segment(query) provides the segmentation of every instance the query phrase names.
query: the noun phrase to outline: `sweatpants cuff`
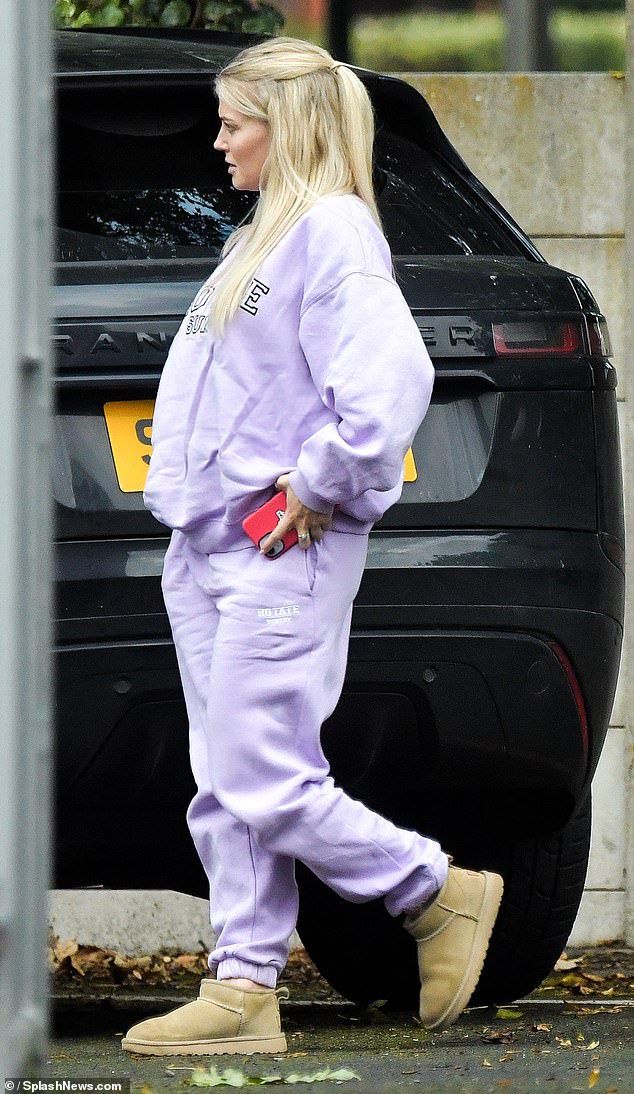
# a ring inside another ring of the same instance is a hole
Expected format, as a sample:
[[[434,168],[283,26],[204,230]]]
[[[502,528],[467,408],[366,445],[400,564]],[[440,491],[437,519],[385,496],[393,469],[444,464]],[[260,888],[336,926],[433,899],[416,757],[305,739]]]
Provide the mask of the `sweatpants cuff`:
[[[449,861],[446,855],[439,849],[433,861],[426,865],[417,868],[384,898],[385,907],[390,915],[397,916],[404,913],[409,915],[417,914],[426,906],[434,901],[447,878]]]
[[[216,980],[243,978],[250,979],[265,987],[275,988],[277,981],[277,971],[273,967],[254,964],[233,958],[221,960],[216,969]]]

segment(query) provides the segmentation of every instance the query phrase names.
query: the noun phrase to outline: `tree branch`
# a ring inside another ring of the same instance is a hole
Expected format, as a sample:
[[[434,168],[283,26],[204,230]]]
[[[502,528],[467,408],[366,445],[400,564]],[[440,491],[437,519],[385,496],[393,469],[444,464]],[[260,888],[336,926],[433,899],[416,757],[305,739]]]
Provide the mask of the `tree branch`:
[[[203,8],[204,0],[196,0],[196,7],[190,26],[191,30],[203,25]]]

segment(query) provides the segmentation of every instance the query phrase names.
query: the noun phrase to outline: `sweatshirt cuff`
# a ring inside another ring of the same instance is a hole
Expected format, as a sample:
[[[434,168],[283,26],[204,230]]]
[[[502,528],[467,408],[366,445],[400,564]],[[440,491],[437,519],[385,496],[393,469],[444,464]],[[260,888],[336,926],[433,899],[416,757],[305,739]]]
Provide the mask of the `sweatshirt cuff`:
[[[301,473],[296,469],[289,474],[289,483],[292,489],[301,502],[310,509],[323,514],[332,515],[334,508],[334,504],[329,503],[321,497],[311,491]]]

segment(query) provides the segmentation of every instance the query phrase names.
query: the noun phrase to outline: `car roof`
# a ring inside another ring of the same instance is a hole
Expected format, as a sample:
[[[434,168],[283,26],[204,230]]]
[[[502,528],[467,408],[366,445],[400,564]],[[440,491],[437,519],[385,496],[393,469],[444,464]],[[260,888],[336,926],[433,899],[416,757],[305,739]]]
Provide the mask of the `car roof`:
[[[131,34],[117,27],[116,31],[59,30],[56,35],[56,70],[58,77],[97,76],[115,75],[127,76],[163,73],[203,75],[216,72],[225,65],[242,49],[264,40],[266,36],[223,32],[178,32],[144,31],[140,28],[130,28]]]

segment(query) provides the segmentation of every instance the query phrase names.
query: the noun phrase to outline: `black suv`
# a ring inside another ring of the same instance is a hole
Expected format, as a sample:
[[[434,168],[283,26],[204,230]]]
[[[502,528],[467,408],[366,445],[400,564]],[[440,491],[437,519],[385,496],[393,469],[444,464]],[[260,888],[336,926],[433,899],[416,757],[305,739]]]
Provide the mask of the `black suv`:
[[[322,734],[334,776],[346,790],[402,825],[436,836],[461,864],[500,869],[506,880],[504,903],[478,991],[480,1001],[500,1002],[533,988],[548,972],[566,942],[582,894],[590,836],[590,785],[608,725],[619,665],[624,603],[624,534],[615,385],[605,320],[583,280],[551,266],[461,160],[420,95],[400,80],[361,71],[377,114],[376,186],[397,275],[438,372],[433,402],[408,458],[403,496],[371,533],[367,570],[356,602],[344,695]],[[223,240],[248,212],[254,197],[233,191],[222,158],[211,148],[217,125],[211,76],[251,39],[246,36],[63,32],[58,42],[57,390],[53,487],[57,514],[57,808],[56,885],[178,889],[207,896],[206,882],[185,828],[185,809],[194,791],[188,765],[186,716],[159,581],[168,532],[143,509],[141,490],[150,455],[153,397],[171,339],[187,306],[217,259]],[[355,1001],[380,998],[409,1006],[417,992],[413,941],[377,902],[359,906],[341,902],[299,864],[301,939],[330,982]],[[382,964],[367,965],[367,952],[383,953]]]

